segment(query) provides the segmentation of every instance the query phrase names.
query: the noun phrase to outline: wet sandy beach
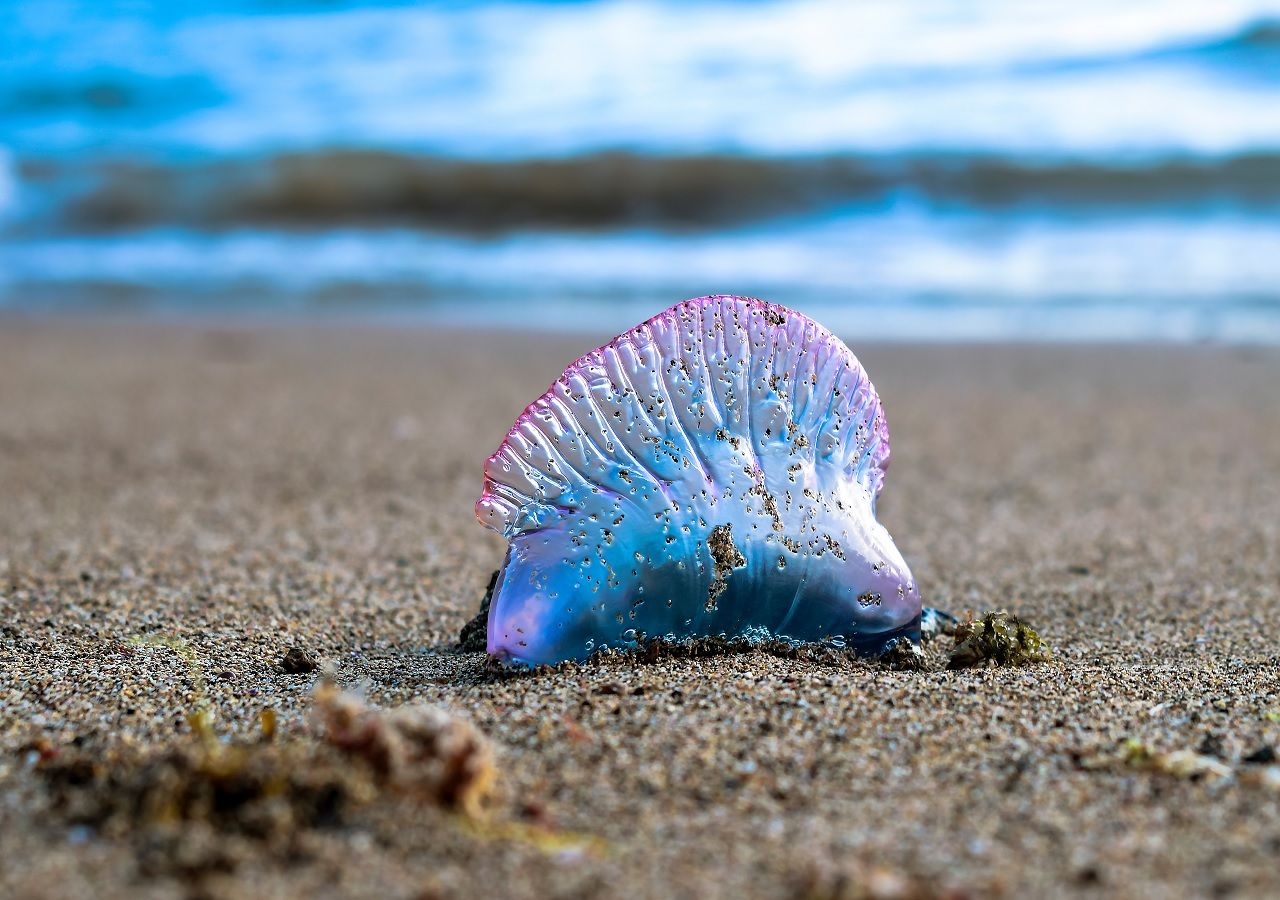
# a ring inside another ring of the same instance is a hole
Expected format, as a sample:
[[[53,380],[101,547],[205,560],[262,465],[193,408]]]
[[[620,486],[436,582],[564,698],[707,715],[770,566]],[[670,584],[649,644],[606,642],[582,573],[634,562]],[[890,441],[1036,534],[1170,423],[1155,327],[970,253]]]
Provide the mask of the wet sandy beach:
[[[879,511],[918,578],[926,603],[958,613],[1004,607],[1028,619],[1054,648],[1055,661],[1040,666],[945,672],[945,640],[930,647],[926,673],[750,654],[640,664],[625,658],[507,680],[486,675],[483,657],[453,648],[501,557],[502,542],[473,521],[481,464],[522,408],[595,339],[367,328],[36,323],[7,319],[0,330],[0,894],[15,896],[743,896],[784,897],[1074,894],[1272,896],[1280,891],[1280,789],[1266,781],[1265,748],[1280,745],[1280,352],[1216,347],[866,346],[846,335],[881,391],[893,437],[893,460]],[[139,751],[191,741],[188,713],[205,705],[226,740],[251,739],[264,707],[279,713],[279,741],[311,742],[314,673],[284,674],[278,663],[289,648],[302,647],[373,706],[432,703],[469,718],[494,744],[500,779],[483,824],[385,792],[280,842],[222,833],[203,822],[167,823],[160,851],[151,825],[107,833],[71,820],[42,773],[39,758],[124,747]],[[1137,746],[1152,754],[1193,751],[1219,768],[1183,775],[1133,761]]]

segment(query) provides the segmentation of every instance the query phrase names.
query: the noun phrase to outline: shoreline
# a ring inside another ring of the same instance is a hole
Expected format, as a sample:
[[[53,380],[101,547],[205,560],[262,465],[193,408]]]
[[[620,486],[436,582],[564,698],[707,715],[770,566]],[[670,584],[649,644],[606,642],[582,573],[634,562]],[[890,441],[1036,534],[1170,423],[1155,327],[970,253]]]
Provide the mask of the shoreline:
[[[195,333],[280,334],[291,332],[364,336],[370,339],[382,335],[428,338],[434,334],[446,334],[478,342],[489,338],[516,344],[526,339],[544,347],[580,347],[573,359],[649,318],[643,312],[634,320],[610,316],[615,322],[560,321],[530,324],[439,316],[439,310],[345,312],[283,311],[209,313],[180,310],[115,311],[39,310],[0,306],[0,329],[21,329],[31,333],[74,333],[81,331],[129,332],[186,335]],[[1263,336],[1251,341],[1207,338],[1117,336],[1113,338],[1024,336],[859,336],[853,329],[837,327],[830,329],[856,351],[903,350],[911,352],[941,352],[973,350],[1013,351],[1042,349],[1087,353],[1115,351],[1261,354],[1265,356],[1280,352],[1280,344]],[[812,309],[789,307],[815,318]],[[653,314],[665,307],[644,305]]]

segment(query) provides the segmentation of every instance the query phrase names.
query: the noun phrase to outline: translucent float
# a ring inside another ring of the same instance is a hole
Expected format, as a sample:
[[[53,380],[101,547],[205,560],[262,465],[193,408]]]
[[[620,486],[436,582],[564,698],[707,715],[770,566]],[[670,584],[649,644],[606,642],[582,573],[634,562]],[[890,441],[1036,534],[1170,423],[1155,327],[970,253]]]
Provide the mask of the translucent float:
[[[585,658],[597,650],[633,648],[652,637],[673,640],[716,635],[828,642],[874,656],[900,637],[919,641],[921,598],[909,569],[874,512],[889,457],[889,435],[878,395],[857,358],[838,338],[798,312],[751,298],[711,295],[682,302],[580,358],[522,413],[484,468],[484,491],[476,505],[478,521],[509,539],[506,557],[495,585],[488,620],[487,652],[508,665],[533,665]]]

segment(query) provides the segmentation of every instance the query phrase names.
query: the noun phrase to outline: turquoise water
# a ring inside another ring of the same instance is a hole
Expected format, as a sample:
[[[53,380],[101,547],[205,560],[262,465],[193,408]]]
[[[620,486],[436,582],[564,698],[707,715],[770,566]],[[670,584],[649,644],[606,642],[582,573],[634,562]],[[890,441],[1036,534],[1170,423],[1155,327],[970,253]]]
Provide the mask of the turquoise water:
[[[296,2],[97,3],[20,0],[0,7],[0,306],[16,309],[394,315],[547,328],[620,328],[682,297],[718,292],[762,294],[866,337],[1280,341],[1280,3],[896,3],[445,3],[432,5]]]

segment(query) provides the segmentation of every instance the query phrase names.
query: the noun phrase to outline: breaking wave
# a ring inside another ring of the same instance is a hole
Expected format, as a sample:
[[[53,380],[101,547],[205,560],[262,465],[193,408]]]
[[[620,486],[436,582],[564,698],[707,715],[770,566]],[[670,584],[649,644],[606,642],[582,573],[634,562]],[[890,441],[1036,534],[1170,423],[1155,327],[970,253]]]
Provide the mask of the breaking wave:
[[[48,201],[26,218],[25,228],[49,232],[97,232],[168,226],[201,229],[266,226],[308,229],[344,225],[395,225],[465,233],[486,233],[529,228],[621,228],[698,229],[908,201],[924,208],[1048,210],[1056,213],[1196,209],[1280,212],[1280,154],[1264,153],[1217,158],[1175,158],[1137,163],[1062,160],[1041,162],[985,156],[879,157],[847,156],[772,158],[727,156],[663,156],[610,152],[563,158],[492,161],[459,160],[382,151],[315,152],[170,165],[133,162],[101,163],[88,168],[71,163],[30,163],[16,167],[27,181],[37,181]]]

